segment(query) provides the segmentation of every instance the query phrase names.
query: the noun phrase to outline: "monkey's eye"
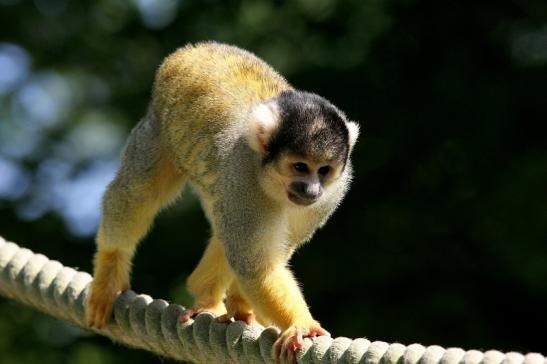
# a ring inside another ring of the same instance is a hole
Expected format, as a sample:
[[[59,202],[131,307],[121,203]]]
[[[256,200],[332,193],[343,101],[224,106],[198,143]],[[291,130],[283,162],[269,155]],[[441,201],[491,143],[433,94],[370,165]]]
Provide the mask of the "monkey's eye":
[[[300,162],[298,162],[293,164],[293,168],[298,172],[303,173],[307,173],[309,170],[307,164]]]
[[[328,166],[323,166],[318,169],[318,174],[322,176],[326,176],[330,171],[330,167]]]

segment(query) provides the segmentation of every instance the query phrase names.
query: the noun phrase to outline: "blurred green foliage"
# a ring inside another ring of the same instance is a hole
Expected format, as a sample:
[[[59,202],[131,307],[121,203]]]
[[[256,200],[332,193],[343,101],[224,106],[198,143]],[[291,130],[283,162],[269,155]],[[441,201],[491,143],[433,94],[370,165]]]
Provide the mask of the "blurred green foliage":
[[[154,74],[163,57],[185,43],[211,39],[234,44],[255,52],[283,73],[297,87],[324,95],[362,124],[362,138],[354,152],[355,181],[346,201],[323,230],[295,256],[292,263],[313,312],[333,335],[472,348],[547,352],[545,338],[530,329],[544,330],[547,322],[547,145],[545,136],[547,68],[547,3],[543,0],[480,2],[469,1],[375,0],[220,1],[216,0],[86,0],[0,0],[0,235],[68,264],[90,272],[100,194],[114,172],[125,135],[145,112]],[[0,363],[126,363],[170,362],[145,352],[124,348],[5,299],[0,299]],[[183,282],[199,259],[210,230],[194,195],[188,191],[177,205],[163,213],[140,248],[135,264],[133,287],[138,291],[189,305]]]

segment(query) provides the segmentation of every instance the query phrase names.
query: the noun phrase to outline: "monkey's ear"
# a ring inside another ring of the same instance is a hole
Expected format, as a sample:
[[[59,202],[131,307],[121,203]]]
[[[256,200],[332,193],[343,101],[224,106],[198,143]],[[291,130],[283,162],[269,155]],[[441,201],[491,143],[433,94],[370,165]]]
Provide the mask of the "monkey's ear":
[[[359,136],[360,131],[360,127],[357,123],[352,121],[347,121],[347,126],[349,134],[349,142],[350,150],[352,150]]]
[[[277,107],[274,102],[268,102],[264,103],[260,103],[254,106],[251,111],[249,127],[247,137],[250,147],[254,150],[260,153],[265,153],[267,150],[267,146],[273,133],[276,129],[279,123],[279,115]]]

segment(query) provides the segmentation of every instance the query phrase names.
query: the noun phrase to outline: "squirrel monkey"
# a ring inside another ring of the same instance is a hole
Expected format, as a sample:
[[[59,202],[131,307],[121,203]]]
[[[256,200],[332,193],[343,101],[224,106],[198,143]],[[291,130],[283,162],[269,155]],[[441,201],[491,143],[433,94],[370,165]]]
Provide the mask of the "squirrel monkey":
[[[94,277],[86,308],[87,323],[99,329],[108,323],[116,294],[129,288],[131,261],[138,243],[146,233],[156,213],[177,196],[187,181],[197,191],[213,232],[203,257],[188,279],[188,288],[195,299],[194,306],[181,316],[182,322],[203,311],[248,322],[256,318],[262,324],[273,324],[283,330],[273,349],[273,359],[285,358],[294,361],[294,351],[302,347],[304,337],[328,334],[312,316],[287,263],[295,249],[311,238],[315,230],[326,222],[346,193],[352,173],[349,156],[359,134],[358,125],[346,119],[345,115],[321,96],[294,89],[267,64],[252,54],[233,46],[207,42],[181,48],[165,59],[156,75],[151,103],[146,115],[132,131],[124,150],[119,171],[105,193],[102,208],[102,219],[97,235],[97,251],[94,262]]]

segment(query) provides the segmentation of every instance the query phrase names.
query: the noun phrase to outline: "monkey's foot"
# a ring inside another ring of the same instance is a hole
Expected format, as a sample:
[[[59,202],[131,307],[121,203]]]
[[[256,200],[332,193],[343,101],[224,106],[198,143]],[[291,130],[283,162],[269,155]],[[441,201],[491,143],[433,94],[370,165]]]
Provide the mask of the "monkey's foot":
[[[236,312],[238,313],[232,314],[227,313],[218,317],[218,320],[222,322],[229,322],[232,318],[236,321],[242,321],[249,325],[255,323],[256,321],[254,314],[252,312],[248,312],[242,313]]]
[[[227,314],[223,317],[224,321],[229,321],[233,319],[236,321],[242,321],[248,324],[251,324],[257,321],[256,320],[252,308],[248,302],[241,294],[239,290],[239,286],[233,284],[227,292],[227,296],[224,302],[227,312]]]
[[[203,312],[208,312],[212,314],[216,317],[220,316],[225,314],[225,309],[221,306],[207,306],[203,307],[199,306],[200,307],[194,307],[190,309],[186,309],[181,315],[179,319],[183,323],[188,321],[189,320],[194,318],[199,314]]]
[[[285,360],[285,362],[292,364],[297,364],[295,351],[303,349],[304,338],[308,337],[325,336],[330,336],[330,333],[323,329],[318,322],[314,321],[311,325],[307,325],[307,327],[297,326],[293,326],[282,332],[274,344],[272,351],[272,358],[276,361]]]
[[[103,328],[107,325],[112,313],[113,304],[116,296],[119,291],[112,288],[106,288],[96,285],[92,285],[90,294],[88,298],[85,312],[86,316],[86,321],[89,326],[99,329]]]

